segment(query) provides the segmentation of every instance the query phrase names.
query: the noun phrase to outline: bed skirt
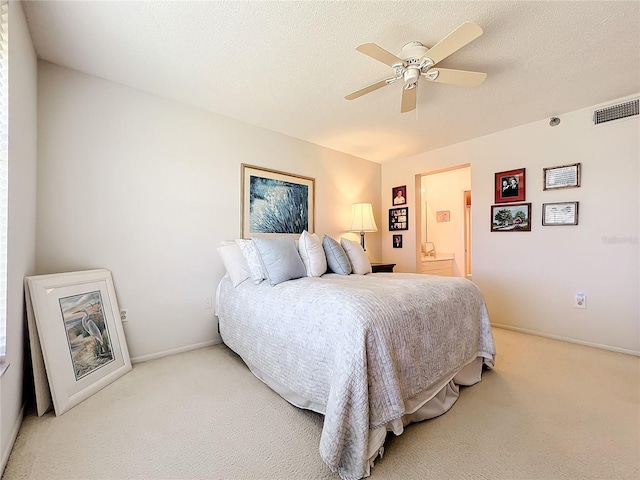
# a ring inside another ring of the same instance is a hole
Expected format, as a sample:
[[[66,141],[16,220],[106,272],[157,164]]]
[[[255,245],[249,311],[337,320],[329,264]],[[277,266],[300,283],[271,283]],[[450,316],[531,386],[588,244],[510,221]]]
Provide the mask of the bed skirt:
[[[370,470],[378,456],[382,457],[387,432],[391,431],[397,436],[402,434],[406,425],[436,417],[442,415],[450,409],[459,397],[459,386],[469,386],[481,381],[483,366],[493,367],[493,360],[477,356],[468,363],[452,376],[444,379],[427,390],[411,398],[405,402],[405,413],[402,417],[393,420],[384,425],[369,431],[368,448],[368,459],[365,477],[370,475]],[[287,401],[296,407],[310,410],[325,415],[325,406],[310,401],[283,386],[265,374],[259,369],[247,363],[248,368],[258,378]]]

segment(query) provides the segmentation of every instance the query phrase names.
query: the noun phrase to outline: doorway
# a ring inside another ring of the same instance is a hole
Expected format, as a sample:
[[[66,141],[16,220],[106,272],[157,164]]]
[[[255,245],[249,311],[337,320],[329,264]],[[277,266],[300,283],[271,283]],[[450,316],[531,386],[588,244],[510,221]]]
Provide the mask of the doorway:
[[[453,276],[468,278],[472,275],[471,266],[472,262],[471,193],[471,173],[469,163],[445,169],[423,173],[416,175],[416,186],[420,194],[420,199],[416,206],[420,209],[417,216],[416,245],[417,272],[420,268],[425,246],[433,248],[435,256],[453,259]]]

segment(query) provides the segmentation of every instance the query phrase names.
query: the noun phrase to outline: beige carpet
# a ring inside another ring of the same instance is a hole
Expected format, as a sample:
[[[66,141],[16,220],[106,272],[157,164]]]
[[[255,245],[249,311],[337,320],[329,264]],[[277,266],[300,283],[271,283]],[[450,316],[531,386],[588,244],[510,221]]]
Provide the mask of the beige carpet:
[[[318,449],[323,417],[291,406],[255,378],[238,357],[221,345],[135,365],[133,371],[60,417],[50,413],[39,419],[30,413],[24,420],[3,479],[66,479],[340,479],[319,460]],[[460,399],[448,413],[436,419],[409,426],[403,435],[388,437],[384,459],[377,461],[370,479],[640,479],[640,358],[502,330],[494,329],[498,355],[495,371],[486,372],[481,383],[462,390]]]

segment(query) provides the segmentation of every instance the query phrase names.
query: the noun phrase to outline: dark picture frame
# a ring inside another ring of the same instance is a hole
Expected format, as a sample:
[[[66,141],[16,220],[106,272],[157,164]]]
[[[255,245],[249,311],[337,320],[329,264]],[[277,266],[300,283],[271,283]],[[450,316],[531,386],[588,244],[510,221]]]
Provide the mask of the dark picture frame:
[[[521,204],[495,205],[491,205],[491,232],[531,231],[531,203],[519,203]]]
[[[495,192],[495,203],[501,203],[524,202],[526,199],[526,169],[524,168],[495,173],[495,182],[494,186]]]
[[[578,214],[579,202],[576,201],[572,202],[543,203],[542,208],[542,226],[569,226],[578,225]]]
[[[393,237],[393,248],[403,248],[403,236],[400,234],[394,234]]]
[[[400,208],[393,208],[389,209],[389,230],[391,231],[408,230],[409,226],[409,212],[408,207],[402,207]]]
[[[575,164],[565,165],[553,167],[543,168],[543,190],[554,190],[568,188],[576,188],[580,187],[581,177],[581,163],[577,163]]]
[[[406,185],[402,186],[392,187],[392,199],[391,203],[395,206],[402,205],[406,205],[407,201],[406,200]]]
[[[242,164],[241,223],[241,238],[249,238],[253,236],[286,235],[300,235],[305,229],[310,233],[314,233],[315,203],[315,179],[313,178],[250,165]]]

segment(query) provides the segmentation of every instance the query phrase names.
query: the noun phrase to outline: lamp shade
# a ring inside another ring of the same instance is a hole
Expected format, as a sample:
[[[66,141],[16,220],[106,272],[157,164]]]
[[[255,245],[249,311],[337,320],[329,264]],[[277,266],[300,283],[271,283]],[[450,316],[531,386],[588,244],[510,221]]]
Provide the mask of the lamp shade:
[[[358,203],[352,205],[352,214],[351,225],[349,231],[356,232],[376,232],[378,231],[376,223],[374,218],[372,206],[370,203]]]

